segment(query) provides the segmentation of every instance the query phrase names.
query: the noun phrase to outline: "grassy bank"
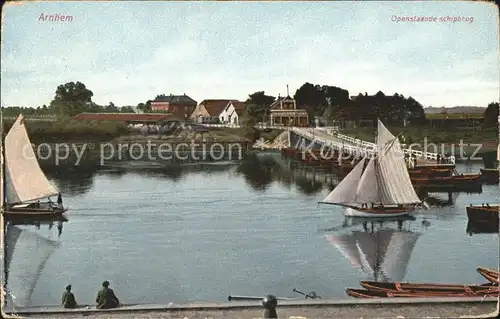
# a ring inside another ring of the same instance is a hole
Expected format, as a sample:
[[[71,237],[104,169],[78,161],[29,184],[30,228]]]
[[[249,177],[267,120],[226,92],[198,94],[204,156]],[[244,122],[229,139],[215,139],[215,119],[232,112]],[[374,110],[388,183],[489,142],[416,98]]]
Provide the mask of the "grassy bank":
[[[210,132],[220,132],[223,134],[227,134],[246,138],[254,142],[260,138],[262,138],[267,141],[272,141],[279,135],[283,132],[283,130],[273,129],[262,129],[239,127],[241,128],[211,128]]]
[[[102,121],[74,121],[70,119],[54,121],[44,121],[25,119],[25,124],[32,143],[49,143],[62,142],[91,141],[106,141],[128,133],[126,126],[122,123]],[[8,132],[14,122],[13,120],[4,120],[4,135]]]
[[[457,129],[456,131],[446,131],[423,127],[411,127],[407,128],[395,127],[387,127],[395,136],[401,133],[404,135],[406,144],[417,143],[424,143],[425,139],[429,143],[434,143],[438,144],[445,143],[460,143],[461,140],[464,143],[498,143],[498,133],[497,129],[485,129],[478,131],[461,130]],[[373,142],[376,130],[375,128],[357,128],[355,129],[343,129],[342,133],[346,135],[359,138],[363,140]]]

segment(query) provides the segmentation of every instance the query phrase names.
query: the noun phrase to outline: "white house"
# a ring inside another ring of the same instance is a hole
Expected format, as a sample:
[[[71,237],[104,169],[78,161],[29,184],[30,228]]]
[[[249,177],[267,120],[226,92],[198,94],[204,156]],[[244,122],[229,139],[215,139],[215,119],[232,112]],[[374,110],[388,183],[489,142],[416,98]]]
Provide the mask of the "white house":
[[[219,119],[220,123],[231,124],[239,125],[239,119],[240,117],[243,113],[245,109],[245,104],[244,102],[236,101],[230,101],[220,114]]]

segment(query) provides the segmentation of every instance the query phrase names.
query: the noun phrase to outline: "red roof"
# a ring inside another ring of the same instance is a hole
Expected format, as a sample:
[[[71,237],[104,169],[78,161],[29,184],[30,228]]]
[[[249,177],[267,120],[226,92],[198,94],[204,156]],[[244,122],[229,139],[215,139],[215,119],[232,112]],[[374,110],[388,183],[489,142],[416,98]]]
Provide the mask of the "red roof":
[[[235,110],[238,115],[242,115],[245,110],[246,105],[245,102],[235,101],[233,101],[232,104],[234,106]]]
[[[142,114],[130,113],[82,113],[77,115],[72,118],[73,120],[94,121],[112,121],[131,122],[129,121],[138,122],[156,122],[170,118],[170,114],[162,114],[146,113]]]
[[[203,104],[206,110],[210,115],[211,116],[216,117],[214,116],[219,116],[221,112],[225,109],[229,102],[238,102],[238,100],[220,99],[206,99],[208,100],[203,100],[199,105]]]

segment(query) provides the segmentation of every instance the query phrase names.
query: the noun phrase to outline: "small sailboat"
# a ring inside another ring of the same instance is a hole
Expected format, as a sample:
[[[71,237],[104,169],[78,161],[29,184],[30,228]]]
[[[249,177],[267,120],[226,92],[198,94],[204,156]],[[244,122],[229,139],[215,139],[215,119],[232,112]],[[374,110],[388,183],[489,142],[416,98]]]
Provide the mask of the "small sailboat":
[[[379,119],[378,124],[377,147],[378,153],[370,158],[365,168],[367,157],[363,158],[354,168],[321,203],[341,206],[345,208],[345,215],[359,217],[390,217],[407,215],[420,207],[422,203],[415,191],[410,178],[402,149],[398,139],[387,130],[387,129]]]
[[[55,186],[51,184],[44,173],[41,169],[38,162],[26,129],[23,115],[20,115],[10,129],[3,142],[3,174],[4,206],[5,204],[4,216],[11,218],[39,218],[59,216],[67,210],[62,203],[62,198],[61,194]],[[51,196],[57,196],[57,204],[50,200]],[[40,202],[45,199],[46,201]]]

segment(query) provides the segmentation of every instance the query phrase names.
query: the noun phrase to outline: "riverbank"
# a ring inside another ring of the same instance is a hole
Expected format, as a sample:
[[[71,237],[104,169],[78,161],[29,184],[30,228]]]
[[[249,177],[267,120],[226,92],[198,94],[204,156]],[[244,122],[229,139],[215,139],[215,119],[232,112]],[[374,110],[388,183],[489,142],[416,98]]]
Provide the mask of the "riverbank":
[[[476,317],[487,314],[497,313],[497,302],[489,298],[483,301],[479,298],[410,298],[405,300],[389,299],[362,299],[342,301],[330,300],[323,300],[285,301],[281,302],[277,309],[278,318],[352,318],[373,317],[396,318],[418,318],[423,317],[466,318]],[[264,308],[257,302],[242,302],[240,303],[197,303],[185,305],[139,305],[110,310],[97,310],[93,309],[73,310],[38,308],[15,313],[24,317],[44,319],[55,318],[80,318],[84,316],[89,319],[114,318],[190,318],[235,318],[248,319],[263,318]]]

